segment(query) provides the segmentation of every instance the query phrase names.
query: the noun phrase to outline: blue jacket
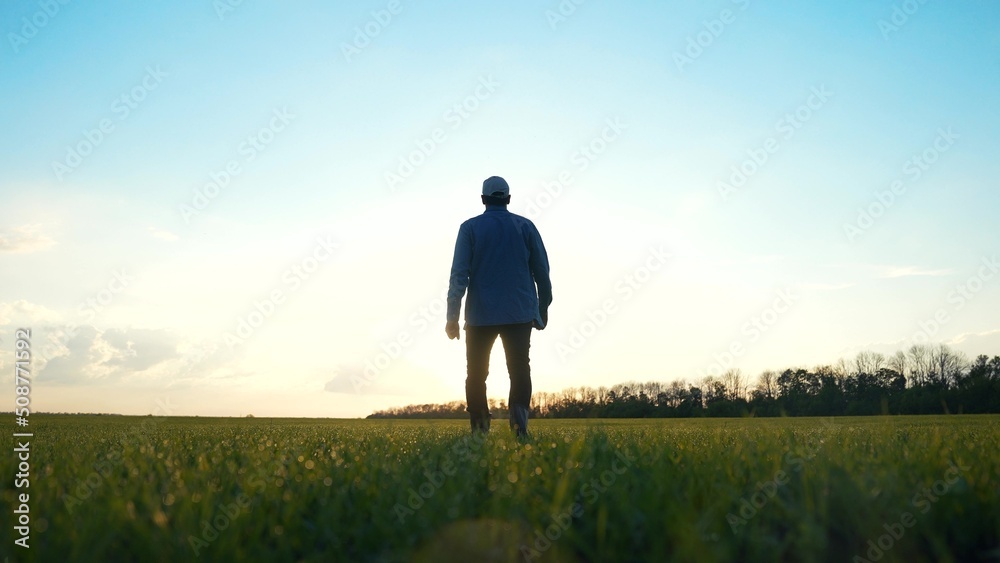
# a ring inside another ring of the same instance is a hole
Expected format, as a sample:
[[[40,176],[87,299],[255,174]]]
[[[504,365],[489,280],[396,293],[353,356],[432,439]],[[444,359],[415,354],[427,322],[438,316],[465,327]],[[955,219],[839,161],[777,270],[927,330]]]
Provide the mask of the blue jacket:
[[[447,321],[458,321],[462,298],[468,288],[464,320],[471,326],[481,326],[535,322],[542,328],[541,310],[547,310],[552,300],[548,258],[540,235],[530,219],[508,212],[506,206],[490,206],[481,215],[465,221],[460,227],[454,254],[449,287]]]

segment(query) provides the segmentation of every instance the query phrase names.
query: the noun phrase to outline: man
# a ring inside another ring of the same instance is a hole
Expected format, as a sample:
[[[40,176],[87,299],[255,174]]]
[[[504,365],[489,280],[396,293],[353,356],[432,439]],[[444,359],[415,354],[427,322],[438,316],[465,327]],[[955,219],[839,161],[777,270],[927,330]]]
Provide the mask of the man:
[[[467,366],[466,393],[472,431],[489,431],[490,418],[485,387],[491,351],[498,335],[503,343],[511,385],[508,403],[511,429],[520,437],[526,437],[531,393],[529,350],[532,327],[542,330],[546,327],[549,306],[552,300],[547,254],[537,229],[531,221],[506,210],[510,201],[509,186],[503,178],[494,176],[483,181],[482,201],[486,208],[483,214],[461,224],[456,244],[450,278],[446,332],[450,339],[459,339],[458,322],[462,299],[468,289],[465,311]]]

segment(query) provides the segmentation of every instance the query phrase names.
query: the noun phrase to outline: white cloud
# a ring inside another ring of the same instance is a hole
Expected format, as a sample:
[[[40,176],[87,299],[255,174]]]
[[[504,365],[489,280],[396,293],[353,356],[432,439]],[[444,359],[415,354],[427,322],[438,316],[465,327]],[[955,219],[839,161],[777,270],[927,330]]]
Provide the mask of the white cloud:
[[[77,383],[116,382],[160,364],[177,358],[177,338],[169,331],[161,329],[109,329],[103,332],[90,325],[75,328],[64,343],[65,353],[50,358],[38,371],[39,380],[44,381],[71,384]]]
[[[46,249],[56,244],[55,241],[46,234],[40,232],[42,228],[38,223],[31,225],[24,225],[12,228],[5,232],[0,232],[0,253],[29,253]]]
[[[411,394],[405,390],[391,385],[387,380],[391,377],[389,373],[373,372],[366,376],[364,367],[360,365],[340,365],[332,370],[327,376],[333,376],[324,384],[324,392],[347,394],[357,396],[361,394],[370,395],[390,395]]]
[[[60,385],[136,384],[157,387],[194,387],[244,379],[257,373],[242,367],[242,357],[220,341],[193,341],[184,339],[170,329],[112,328],[101,330],[92,326],[62,327],[47,326],[35,330],[36,368],[39,380]]]
[[[771,254],[762,255],[746,254],[737,258],[733,258],[720,261],[720,264],[731,265],[748,265],[771,264],[785,260],[785,257],[781,255]]]
[[[799,287],[804,290],[823,291],[836,291],[856,286],[856,283],[843,282],[845,283],[811,283],[801,284]]]
[[[972,359],[981,354],[991,356],[1000,355],[1000,328],[986,331],[974,333],[964,333],[958,335],[945,343],[964,352]]]
[[[893,278],[917,276],[928,276],[933,277],[951,275],[955,271],[951,269],[925,269],[914,266],[900,266],[885,265],[881,266],[872,266],[876,271],[877,278]]]
[[[849,263],[845,264],[829,264],[825,267],[858,271],[859,270],[870,273],[870,277],[881,279],[885,279],[920,276],[932,277],[952,275],[956,271],[947,268],[937,269],[922,268],[918,266],[903,266],[888,264],[870,264]]]
[[[30,326],[43,323],[49,323],[58,322],[61,317],[59,313],[44,306],[21,299],[11,302],[0,302],[0,326],[12,325],[25,326]]]
[[[166,241],[171,242],[177,241],[180,237],[176,234],[172,232],[165,230],[160,229],[151,226],[146,229],[155,238]]]
[[[327,381],[324,386],[324,391],[332,393],[355,393],[362,389],[365,381],[362,370],[355,368],[337,368],[332,371],[332,378]]]

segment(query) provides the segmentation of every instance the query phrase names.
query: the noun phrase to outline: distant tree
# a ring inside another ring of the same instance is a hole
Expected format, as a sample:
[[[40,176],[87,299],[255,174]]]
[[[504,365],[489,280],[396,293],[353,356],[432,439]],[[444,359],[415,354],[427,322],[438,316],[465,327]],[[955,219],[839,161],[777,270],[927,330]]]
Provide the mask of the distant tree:
[[[682,408],[686,412],[690,410],[691,416],[696,415],[693,413],[699,413],[704,406],[703,393],[701,389],[695,385],[691,385],[689,389],[687,405],[682,404]],[[684,408],[686,406],[690,408],[688,409]]]
[[[739,368],[730,368],[721,375],[721,381],[726,390],[726,398],[732,401],[743,400],[747,399],[747,381]]]
[[[857,375],[863,374],[874,375],[887,364],[885,356],[880,353],[868,351],[861,351],[856,356],[854,362],[854,374]]]
[[[758,381],[755,390],[759,395],[761,397],[765,399],[771,399],[775,398],[778,392],[777,381],[778,374],[772,370],[764,370],[758,377]]]
[[[851,370],[849,364],[847,360],[841,357],[834,366],[834,370],[837,378],[840,385],[843,386],[843,383],[850,374],[851,376]]]
[[[954,351],[945,344],[940,344],[931,351],[930,360],[931,368],[930,377],[933,382],[942,387],[956,383],[968,364],[967,358],[963,353]]]
[[[533,398],[533,417],[663,417],[808,415],[815,416],[885,414],[976,413],[1000,413],[1000,356],[978,356],[970,363],[962,353],[941,344],[936,346],[916,345],[887,357],[878,353],[863,351],[849,362],[841,359],[834,365],[818,366],[812,369],[790,368],[780,372],[766,370],[759,375],[752,391],[748,394],[748,382],[739,369],[726,370],[719,378],[705,377],[699,387],[677,379],[669,383],[628,381],[611,386],[567,388],[560,392],[537,392]],[[375,412],[368,418],[467,418],[464,401],[454,401],[441,404],[414,404]],[[495,418],[507,418],[505,401],[491,399],[489,404]]]
[[[706,406],[725,398],[725,387],[712,376],[710,375],[703,378],[700,386],[704,393],[704,401]]]
[[[930,350],[926,345],[918,344],[913,344],[907,351],[911,376],[914,385],[923,385],[927,383],[931,369]]]
[[[909,357],[904,351],[900,350],[888,359],[888,367],[896,372],[905,378],[909,377],[910,373],[909,368]]]

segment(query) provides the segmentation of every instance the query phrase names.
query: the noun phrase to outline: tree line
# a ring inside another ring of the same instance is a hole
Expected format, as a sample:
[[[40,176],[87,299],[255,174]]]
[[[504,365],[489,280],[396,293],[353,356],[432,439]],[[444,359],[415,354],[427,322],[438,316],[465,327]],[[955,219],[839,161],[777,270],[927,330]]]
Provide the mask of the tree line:
[[[1000,413],[1000,356],[980,355],[970,362],[963,353],[941,345],[914,345],[891,356],[869,351],[861,351],[851,360],[840,359],[836,364],[818,366],[812,369],[793,367],[782,371],[768,370],[760,373],[753,384],[738,368],[728,370],[718,376],[707,376],[696,384],[678,380],[670,382],[626,382],[607,387],[576,387],[557,392],[538,392],[533,395],[531,413],[534,418],[650,418],[662,417],[817,416],[900,414]],[[442,404],[409,405],[375,412],[367,418],[467,418],[464,401],[453,401]],[[495,419],[507,418],[505,401],[490,399],[490,407]]]

